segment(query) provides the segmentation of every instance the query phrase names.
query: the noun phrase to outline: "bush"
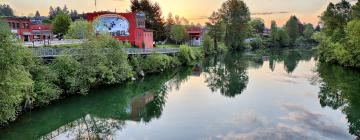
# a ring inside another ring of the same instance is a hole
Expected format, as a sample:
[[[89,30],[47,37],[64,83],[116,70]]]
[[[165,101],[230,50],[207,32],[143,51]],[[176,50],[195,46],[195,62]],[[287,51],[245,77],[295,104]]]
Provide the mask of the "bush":
[[[263,47],[263,42],[261,38],[260,37],[256,37],[256,38],[253,39],[255,40],[250,41],[250,45],[252,50],[255,50],[260,48]]]
[[[81,91],[87,91],[83,89],[81,89],[80,85],[81,79],[80,81],[79,77],[81,73],[80,68],[81,70],[81,64],[75,59],[69,55],[64,54],[64,55],[58,57],[50,64],[50,68],[58,75],[58,81],[57,85],[62,89],[65,94],[74,94]],[[87,89],[90,87],[84,87],[83,88]]]
[[[40,64],[38,64],[30,70],[34,81],[34,91],[35,95],[34,99],[35,99],[34,104],[37,106],[49,104],[50,102],[59,98],[62,91],[56,84],[58,77],[56,73],[51,69],[47,66]]]
[[[0,126],[10,121],[15,120],[22,107],[21,104],[25,101],[31,101],[33,85],[34,83],[29,72],[30,65],[33,64],[32,59],[28,59],[29,57],[31,58],[31,53],[29,51],[14,45],[11,32],[7,24],[2,22],[0,22],[0,69]]]
[[[143,61],[143,70],[148,73],[161,72],[162,72],[167,69],[171,67],[173,67],[180,64],[177,58],[171,57],[167,55],[161,54],[150,54],[150,55],[146,57]]]
[[[84,20],[79,20],[71,23],[68,31],[66,35],[66,38],[71,39],[85,39],[90,38],[90,37],[92,34],[92,28],[90,23]]]

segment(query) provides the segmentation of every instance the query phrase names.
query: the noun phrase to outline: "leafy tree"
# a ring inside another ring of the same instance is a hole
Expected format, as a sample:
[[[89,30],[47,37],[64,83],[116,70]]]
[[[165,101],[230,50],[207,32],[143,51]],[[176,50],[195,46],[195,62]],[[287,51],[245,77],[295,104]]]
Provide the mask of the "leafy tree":
[[[180,43],[189,37],[188,36],[188,35],[186,31],[185,26],[181,25],[173,25],[171,28],[171,39],[172,39],[177,42],[176,43],[177,45],[180,41]]]
[[[34,82],[34,90],[33,88],[35,95],[34,100],[34,104],[38,106],[41,105],[46,105],[50,103],[50,102],[59,98],[62,91],[56,84],[58,77],[56,73],[46,65],[42,65],[39,61],[37,64],[33,66],[30,72],[33,78]]]
[[[360,1],[356,1],[358,2],[354,5],[353,5],[351,9],[352,9],[351,18],[354,19],[360,19]]]
[[[84,20],[78,20],[76,21],[71,23],[70,28],[69,26],[69,30],[66,36],[67,38],[78,39],[85,39],[90,37],[92,32],[91,29],[91,24]]]
[[[295,40],[301,35],[302,35],[303,30],[301,29],[303,28],[301,23],[297,17],[295,16],[291,16],[290,18],[285,25],[285,28],[290,38],[290,42],[291,44],[295,43]]]
[[[234,50],[240,50],[243,46],[244,39],[247,37],[247,33],[249,32],[249,26],[248,24],[250,20],[250,13],[248,8],[245,3],[241,0],[227,0],[227,1],[223,3],[221,8],[219,9],[219,13],[224,22],[225,26],[225,44]]]
[[[70,16],[62,12],[60,12],[60,13],[56,15],[55,19],[53,21],[53,29],[52,29],[54,33],[58,35],[59,38],[61,38],[67,33],[69,29],[71,24],[71,20]]]
[[[166,31],[166,38],[169,39],[170,39],[171,33],[170,35],[171,30],[171,26],[175,25],[175,21],[173,17],[172,13],[169,13],[167,18],[166,21],[165,29]]]
[[[3,4],[1,5],[0,3],[0,16],[14,16],[14,11],[13,10],[9,5]]]
[[[345,0],[342,0],[342,1],[334,5],[333,3],[330,3],[327,8],[324,12],[321,17],[320,17],[324,25],[324,32],[325,32],[327,36],[332,36],[335,30],[338,29],[337,34],[338,35],[340,34],[338,33],[343,33],[344,28],[347,22],[350,20],[351,16],[351,4]]]
[[[252,19],[250,22],[250,24],[254,32],[259,35],[262,36],[263,31],[264,33],[265,27],[264,20],[260,18],[254,18],[256,19]]]
[[[286,47],[290,45],[290,38],[286,31],[283,29],[278,29],[277,32],[276,36],[276,40],[281,47]]]
[[[220,17],[219,13],[215,12],[213,12],[213,13],[209,18],[209,22],[206,23],[206,24],[208,28],[208,34],[213,40],[213,46],[215,47],[215,51],[219,50],[218,49],[218,42],[223,38],[224,34],[224,25]]]
[[[211,39],[209,35],[207,34],[205,34],[203,39],[203,43],[205,54],[208,55],[215,54],[216,52],[215,48],[214,50],[214,46],[213,44],[215,43],[211,43]]]
[[[27,66],[23,64],[30,63],[30,61],[26,61],[25,57],[31,56],[31,52],[26,51],[18,46],[14,46],[10,29],[6,23],[0,22],[0,61],[0,107],[0,125],[6,123],[15,119],[18,113],[21,108],[21,104],[25,99],[26,97],[30,97],[32,93],[33,82]]]
[[[271,21],[271,27],[270,31],[271,31],[270,35],[270,39],[273,44],[271,45],[274,46],[279,46],[279,44],[277,42],[277,37],[278,29],[277,25],[275,21]]]
[[[304,27],[304,32],[303,33],[305,38],[307,39],[311,39],[312,36],[315,31],[315,30],[312,24],[308,23],[310,24],[305,24]]]

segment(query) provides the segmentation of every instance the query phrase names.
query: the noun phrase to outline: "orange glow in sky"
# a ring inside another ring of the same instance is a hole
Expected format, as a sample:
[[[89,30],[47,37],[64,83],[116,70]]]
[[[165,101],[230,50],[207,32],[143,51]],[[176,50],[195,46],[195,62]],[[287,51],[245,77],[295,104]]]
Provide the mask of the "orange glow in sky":
[[[264,19],[268,27],[271,20],[275,20],[281,27],[291,15],[296,15],[303,22],[317,24],[319,20],[318,16],[321,15],[322,11],[325,9],[329,2],[336,2],[341,0],[244,0],[253,15],[251,17],[259,17]],[[121,12],[125,12],[130,10],[130,0],[97,0],[97,6],[95,9],[95,0],[1,0],[1,3],[9,4],[15,11],[15,15],[24,15],[22,16],[33,15],[38,9],[42,15],[48,15],[48,11],[50,6],[54,7],[59,6],[63,7],[66,4],[69,9],[76,9],[79,13],[86,12],[92,12],[96,10],[107,10]],[[187,18],[194,23],[199,23],[203,24],[207,21],[206,17],[210,15],[213,11],[218,9],[225,0],[151,0],[154,2],[158,2],[162,9],[164,18],[166,18],[169,12]]]

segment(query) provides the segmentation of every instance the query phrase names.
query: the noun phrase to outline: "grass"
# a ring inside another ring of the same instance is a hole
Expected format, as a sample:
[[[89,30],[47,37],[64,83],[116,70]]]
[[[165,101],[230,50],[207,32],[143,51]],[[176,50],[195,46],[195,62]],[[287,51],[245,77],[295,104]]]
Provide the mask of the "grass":
[[[156,45],[155,49],[156,48],[179,48],[179,45],[170,44],[166,44],[164,45]]]

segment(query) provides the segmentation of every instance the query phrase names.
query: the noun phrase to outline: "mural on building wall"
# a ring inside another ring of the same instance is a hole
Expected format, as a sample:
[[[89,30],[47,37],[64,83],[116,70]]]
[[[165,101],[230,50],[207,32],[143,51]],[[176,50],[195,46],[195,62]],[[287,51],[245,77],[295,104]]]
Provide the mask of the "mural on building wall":
[[[112,36],[129,36],[129,23],[127,19],[119,15],[113,14],[105,14],[107,15],[102,15],[96,18],[93,23],[94,31],[97,33],[105,32],[109,32]]]

